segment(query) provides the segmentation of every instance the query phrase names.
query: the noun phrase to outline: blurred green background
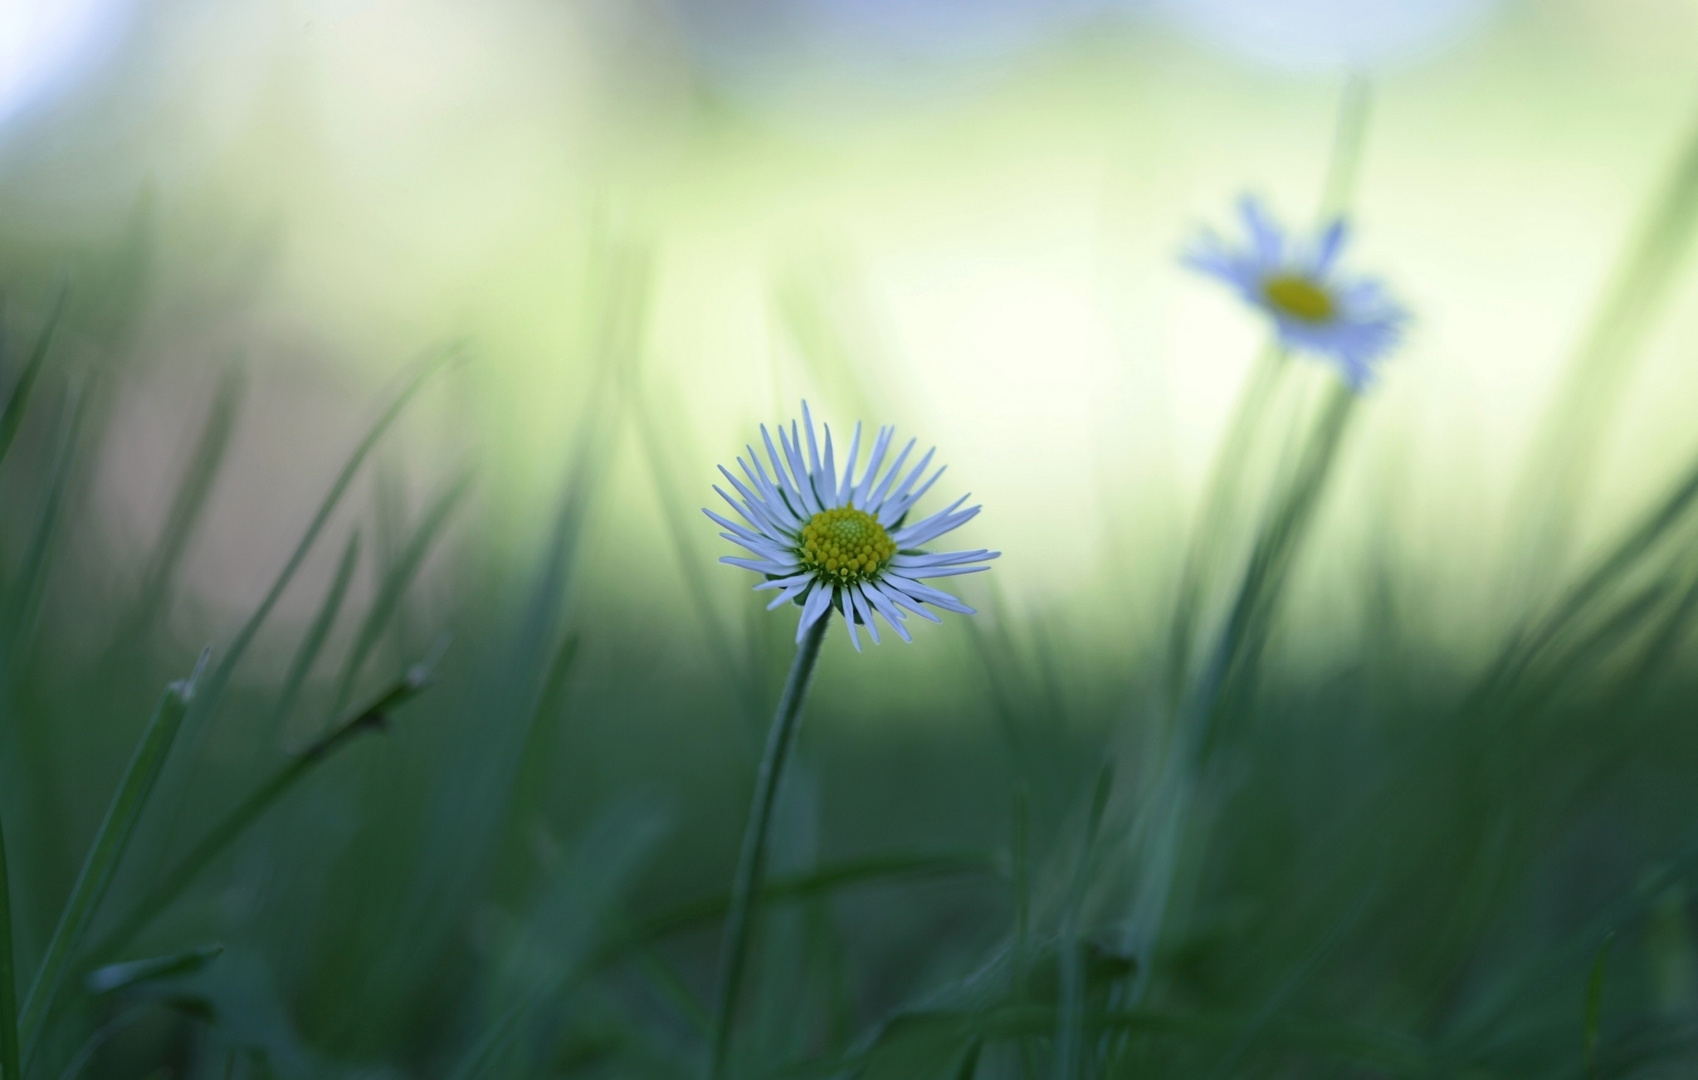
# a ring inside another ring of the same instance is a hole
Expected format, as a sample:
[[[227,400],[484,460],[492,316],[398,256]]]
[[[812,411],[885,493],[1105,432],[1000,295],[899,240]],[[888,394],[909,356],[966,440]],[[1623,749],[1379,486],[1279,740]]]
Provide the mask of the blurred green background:
[[[807,399],[834,428],[897,422],[986,507],[960,539],[1005,555],[958,590],[982,611],[857,654],[832,631],[782,802],[738,1076],[1684,1075],[1698,1063],[1698,963],[1687,891],[1698,833],[1692,466],[1698,293],[1683,266],[1698,205],[1698,5],[1680,0],[1505,2],[866,0],[495,0],[0,0],[0,791],[23,995],[159,692],[210,643],[213,663],[26,1067],[32,1076],[700,1076],[722,913],[762,738],[792,649],[793,612],[766,613],[704,518],[719,465]],[[1248,644],[1239,648],[1193,756],[1188,725],[1242,570],[1297,485],[1286,468],[1334,377],[1300,358],[1246,448],[1248,485],[1209,515],[1210,475],[1267,331],[1228,294],[1176,265],[1184,240],[1249,190],[1301,225],[1315,215],[1352,86],[1368,104],[1350,202],[1353,266],[1381,274],[1415,315],[1409,336],[1361,403]],[[306,774],[190,877],[181,860],[275,770],[307,760]],[[107,990],[91,971],[217,944],[219,956]],[[353,737],[319,759],[299,753],[346,719]],[[380,737],[365,706],[402,685]],[[426,658],[434,681],[421,695],[395,680]],[[132,927],[162,883],[181,890]]]

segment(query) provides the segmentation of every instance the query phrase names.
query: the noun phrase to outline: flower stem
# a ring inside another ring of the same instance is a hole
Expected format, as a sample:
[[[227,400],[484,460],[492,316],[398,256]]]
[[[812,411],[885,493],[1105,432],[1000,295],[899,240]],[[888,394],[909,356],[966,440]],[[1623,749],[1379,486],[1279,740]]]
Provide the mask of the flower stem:
[[[758,893],[764,873],[772,813],[785,766],[799,726],[807,689],[830,620],[828,612],[806,631],[798,648],[771,726],[757,779],[753,802],[743,839],[724,931],[721,976],[708,1075],[710,1080],[725,1080],[729,1045],[735,1023],[736,1009],[745,970]]]

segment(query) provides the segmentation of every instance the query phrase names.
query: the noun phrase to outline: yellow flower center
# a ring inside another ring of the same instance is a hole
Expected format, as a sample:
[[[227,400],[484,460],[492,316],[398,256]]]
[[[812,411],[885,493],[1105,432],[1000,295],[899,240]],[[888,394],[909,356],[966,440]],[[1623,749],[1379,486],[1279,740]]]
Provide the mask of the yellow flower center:
[[[804,568],[824,579],[846,584],[869,580],[896,555],[896,546],[885,529],[870,515],[851,506],[825,510],[811,517],[801,530],[798,551]]]
[[[1262,283],[1263,294],[1268,303],[1283,313],[1297,320],[1313,323],[1323,323],[1331,320],[1335,312],[1334,300],[1330,294],[1307,278],[1290,274],[1278,274],[1264,279]]]

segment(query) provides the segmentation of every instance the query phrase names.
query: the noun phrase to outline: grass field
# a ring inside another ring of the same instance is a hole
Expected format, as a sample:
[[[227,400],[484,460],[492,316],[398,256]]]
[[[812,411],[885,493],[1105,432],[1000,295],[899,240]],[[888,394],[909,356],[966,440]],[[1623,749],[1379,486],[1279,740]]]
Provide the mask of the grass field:
[[[63,149],[36,128],[11,138],[0,187],[28,211],[0,223],[0,1077],[323,1077],[1087,1078],[1681,1076],[1698,1067],[1698,664],[1698,445],[1690,436],[1688,249],[1698,217],[1698,138],[1672,124],[1593,174],[1541,165],[1590,217],[1534,237],[1464,189],[1482,157],[1458,157],[1455,196],[1422,148],[1421,75],[1263,85],[1169,43],[1136,42],[1111,64],[1100,41],[976,92],[992,103],[849,118],[811,144],[733,93],[697,104],[675,177],[646,136],[596,135],[645,185],[578,200],[512,189],[532,218],[494,207],[486,174],[400,179],[407,153],[385,143],[369,175],[331,175],[283,92],[198,182],[163,171],[113,194],[51,183]],[[1001,549],[989,572],[933,581],[976,608],[858,651],[830,612],[814,677],[785,690],[797,653],[797,605],[771,611],[700,510],[760,423],[789,424],[805,395],[842,447],[855,423],[896,424],[951,466],[915,517],[973,490],[986,509],[942,547]],[[1136,209],[1186,204],[1229,224],[1232,194],[1259,191],[1264,160],[1281,205],[1348,217],[1409,308],[1408,334],[1360,389],[1178,263],[1193,223]],[[1127,93],[1127,129],[1177,148],[1174,174],[1122,147],[1110,154],[1083,264],[1031,238],[1068,217],[1070,154],[1114,110],[1097,96],[1138,82],[1193,90],[1181,122]],[[1577,161],[1615,136],[1585,118],[1483,155],[1544,160],[1572,138]],[[1433,201],[1476,223],[1466,243],[1412,244]],[[426,95],[422,130],[471,145],[465,117]],[[1509,30],[1480,63],[1511,71],[1542,39]],[[790,220],[841,212],[853,258]],[[775,710],[797,725],[793,751],[760,769]],[[543,137],[536,126],[484,135],[494,162]],[[764,776],[774,780],[769,831],[744,836]],[[1464,354],[1504,366],[1435,391]],[[1468,70],[1431,76],[1432,93],[1468,99]],[[114,142],[167,147],[157,116]],[[604,124],[658,127],[647,99]]]

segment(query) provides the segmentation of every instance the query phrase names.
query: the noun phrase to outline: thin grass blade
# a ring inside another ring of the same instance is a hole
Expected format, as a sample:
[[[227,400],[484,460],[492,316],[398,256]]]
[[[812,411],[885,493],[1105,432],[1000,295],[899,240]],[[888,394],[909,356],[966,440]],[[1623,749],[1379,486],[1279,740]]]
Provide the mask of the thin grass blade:
[[[49,1013],[83,935],[99,907],[133,835],[194,696],[210,653],[203,652],[192,676],[168,687],[147,725],[93,841],[19,1014],[23,1060],[27,1064],[42,1032],[42,1023]]]
[[[425,512],[417,527],[396,556],[373,601],[350,649],[337,690],[332,714],[340,713],[352,696],[356,681],[367,660],[399,608],[407,591],[445,527],[471,487],[474,473],[469,470],[463,472],[442,491]]]
[[[0,461],[3,461],[15,438],[26,413],[33,389],[41,373],[65,309],[69,290],[68,285],[61,285],[50,304],[47,315],[25,363],[8,395],[4,410],[0,412]]]

